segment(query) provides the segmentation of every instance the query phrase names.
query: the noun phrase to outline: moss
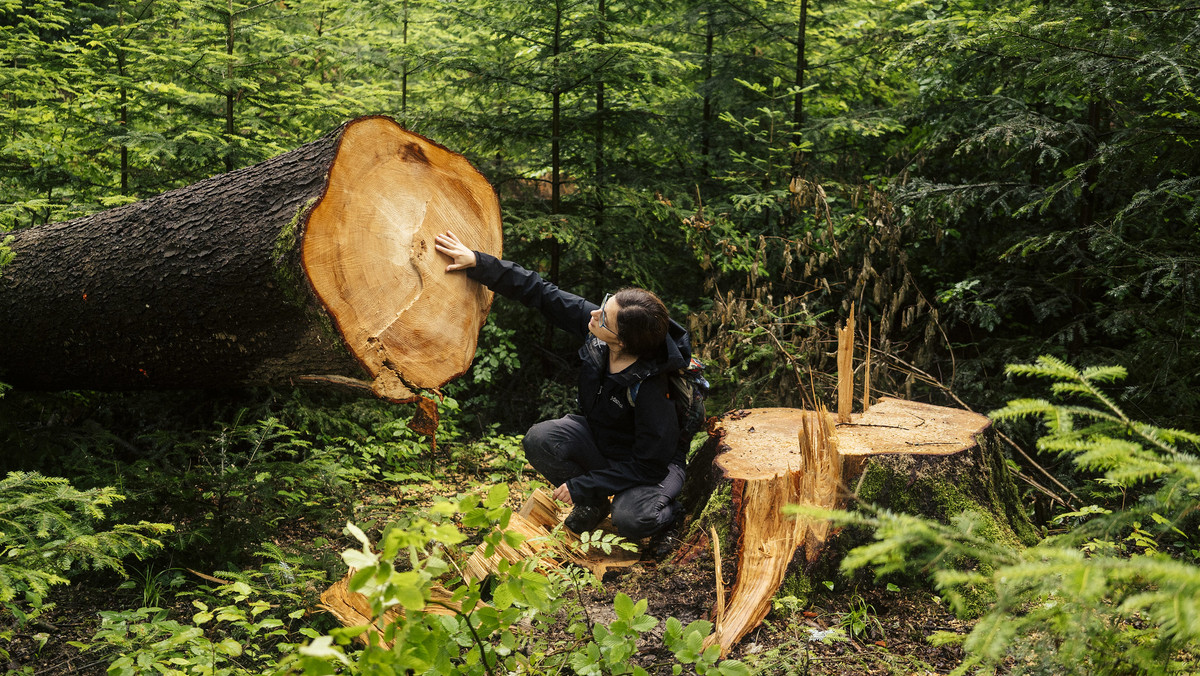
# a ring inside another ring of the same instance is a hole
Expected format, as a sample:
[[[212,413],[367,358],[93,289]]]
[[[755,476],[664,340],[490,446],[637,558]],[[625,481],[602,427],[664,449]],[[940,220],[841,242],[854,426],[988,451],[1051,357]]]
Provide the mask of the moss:
[[[302,227],[318,198],[312,197],[296,210],[292,218],[280,231],[273,244],[272,255],[275,281],[287,303],[303,311],[308,320],[318,327],[320,334],[328,339],[327,343],[336,346],[346,355],[350,357],[350,352],[328,313],[314,304],[302,268],[299,241]]]
[[[869,461],[858,483],[858,495],[864,502],[882,505],[895,512],[917,515],[947,523],[968,511],[978,514],[978,534],[986,539],[1015,548],[1022,548],[1037,541],[1036,532],[1024,511],[1007,466],[998,450],[983,448],[978,458],[982,465],[959,472],[930,470],[918,462],[906,463],[896,458]],[[965,614],[978,615],[994,601],[994,591],[989,587],[970,586],[958,590]],[[978,569],[985,574],[992,572],[985,566]]]
[[[732,539],[732,484],[725,483],[712,492],[700,513],[693,521],[686,536],[689,540],[696,535],[698,530],[702,528],[707,535],[709,527],[716,528],[722,555],[727,556],[734,551],[735,544]]]
[[[981,516],[981,534],[992,540],[1019,548],[1033,544],[1037,539],[1036,533],[1021,505],[1006,465],[996,463],[992,453],[984,451],[985,472],[973,472],[971,477],[956,476],[952,473],[924,472],[914,467],[903,473],[883,462],[869,461],[859,482],[857,494],[865,502],[883,505],[895,512],[924,516],[946,522],[966,511],[973,511]]]
[[[809,598],[813,591],[812,581],[809,576],[801,572],[796,572],[786,576],[777,593],[775,598],[780,598],[793,597],[798,600],[800,607],[807,607]]]
[[[304,285],[300,270],[299,234],[302,223],[318,199],[315,197],[310,199],[296,211],[291,220],[281,229],[274,242],[272,250],[272,259],[275,265],[275,279],[288,302],[303,309],[307,304],[307,294],[303,291]]]

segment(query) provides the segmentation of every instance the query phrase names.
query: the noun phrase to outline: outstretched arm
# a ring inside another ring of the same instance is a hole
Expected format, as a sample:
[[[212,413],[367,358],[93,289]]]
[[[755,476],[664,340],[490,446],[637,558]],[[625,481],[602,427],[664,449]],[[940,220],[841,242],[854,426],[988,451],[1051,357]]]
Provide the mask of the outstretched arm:
[[[435,237],[435,249],[451,258],[452,262],[446,268],[446,273],[473,268],[477,263],[476,256],[474,252],[463,244],[451,231],[447,230],[445,233],[439,234]]]
[[[449,230],[434,237],[435,250],[450,258],[451,262],[446,268],[446,273],[466,271],[469,278],[481,283],[496,292],[539,310],[552,321],[554,325],[580,337],[586,336],[591,313],[597,306],[580,297],[561,290],[556,286],[545,281],[537,274],[509,261],[500,260],[486,253],[471,250]]]

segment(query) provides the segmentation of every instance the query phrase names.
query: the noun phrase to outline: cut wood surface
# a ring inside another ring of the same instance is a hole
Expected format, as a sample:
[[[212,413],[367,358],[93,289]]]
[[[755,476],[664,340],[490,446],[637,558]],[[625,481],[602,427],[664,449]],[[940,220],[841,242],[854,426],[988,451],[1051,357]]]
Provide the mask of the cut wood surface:
[[[724,654],[768,615],[771,599],[789,573],[816,561],[829,535],[829,521],[803,516],[792,518],[781,511],[788,503],[828,508],[839,506],[848,495],[844,483],[861,472],[863,457],[882,455],[936,456],[954,463],[954,456],[977,446],[976,438],[991,425],[987,417],[931,405],[884,398],[863,414],[852,415],[849,423],[835,425],[832,414],[784,408],[749,409],[730,412],[714,421],[708,452],[695,459],[689,471],[708,476],[695,478],[706,486],[701,492],[729,495],[728,521],[734,546],[725,551],[725,565],[732,563],[737,572],[725,606],[714,611],[722,626],[709,642],[718,642]],[[706,473],[700,463],[712,463]]]
[[[0,277],[0,381],[31,389],[128,389],[217,387],[309,380],[361,386],[397,402],[415,398],[414,390],[437,388],[468,369],[491,299],[490,292],[460,275],[447,275],[431,241],[437,233],[450,228],[471,248],[501,254],[500,206],[490,184],[463,157],[401,127],[386,117],[365,117],[348,123],[324,138],[257,165],[218,176],[155,197],[74,220],[18,231],[12,244],[15,258]]]
[[[853,415],[849,424],[840,424],[837,429],[839,452],[845,456],[858,456],[903,453],[917,453],[925,455],[944,455],[960,453],[977,445],[977,437],[992,424],[986,416],[969,411],[891,398],[882,398],[865,413]]]

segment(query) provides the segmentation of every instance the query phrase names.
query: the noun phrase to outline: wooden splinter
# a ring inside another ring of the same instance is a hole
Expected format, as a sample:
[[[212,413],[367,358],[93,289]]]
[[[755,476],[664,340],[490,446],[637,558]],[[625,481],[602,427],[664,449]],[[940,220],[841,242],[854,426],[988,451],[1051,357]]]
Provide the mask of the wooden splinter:
[[[837,423],[850,423],[853,405],[853,360],[855,323],[853,303],[845,327],[837,330],[838,341],[837,364],[837,379],[838,387],[837,410]]]

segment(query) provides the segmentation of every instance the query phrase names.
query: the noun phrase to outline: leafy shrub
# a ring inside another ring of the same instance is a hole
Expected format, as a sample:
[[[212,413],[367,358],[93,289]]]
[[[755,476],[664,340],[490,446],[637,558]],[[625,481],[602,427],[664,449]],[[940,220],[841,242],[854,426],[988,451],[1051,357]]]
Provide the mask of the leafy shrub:
[[[504,506],[508,493],[507,486],[498,485],[482,500],[475,495],[436,502],[426,518],[417,518],[404,527],[391,527],[384,532],[377,552],[363,531],[349,524],[346,529],[361,543],[361,548],[344,552],[345,563],[355,570],[349,588],[366,596],[375,622],[368,626],[335,629],[303,647],[289,667],[306,674],[407,672],[448,674],[559,673],[568,666],[577,674],[647,674],[645,668],[634,663],[637,641],[658,624],[658,620],[646,614],[647,603],[619,594],[614,601],[615,619],[607,624],[592,624],[580,608],[569,605],[571,587],[580,583],[579,576],[569,571],[546,567],[537,556],[514,564],[501,563],[498,578],[492,581],[490,603],[484,603],[485,589],[478,581],[451,580],[449,601],[434,600],[432,589],[452,568],[440,553],[465,541],[466,535],[449,520],[457,516],[465,527],[491,529],[480,545],[489,555],[502,540],[515,545],[522,536],[502,531],[512,512]],[[689,664],[698,674],[747,674],[745,666],[735,661],[719,661],[719,647],[704,645],[713,625],[696,621],[685,627],[671,617],[665,626],[664,641],[676,660],[675,665]],[[353,638],[366,635],[367,648],[351,652],[347,647]],[[552,627],[565,624],[568,630],[561,641],[552,640]],[[428,611],[438,606],[452,614],[436,614]],[[407,559],[405,566],[396,566],[397,557]],[[400,615],[387,614],[392,609],[403,609]],[[613,544],[600,537],[598,546]]]
[[[180,615],[156,604],[128,610],[100,612],[102,624],[90,643],[74,642],[76,647],[109,655],[109,674],[140,674],[152,671],[168,674],[212,674],[247,675],[276,671],[280,659],[294,652],[301,641],[319,636],[318,628],[328,622],[325,614],[308,612],[318,601],[318,594],[328,583],[327,571],[313,567],[312,561],[285,551],[271,543],[264,543],[255,555],[266,561],[259,568],[240,571],[216,571],[211,582],[174,595],[178,598],[190,599],[191,614]],[[154,600],[165,600],[163,592]]]
[[[22,591],[43,593],[52,585],[67,583],[66,575],[80,570],[105,568],[124,574],[122,558],[132,555],[140,557],[162,545],[152,536],[173,530],[170,525],[156,523],[116,524],[109,530],[95,530],[94,523],[105,518],[107,508],[125,498],[110,487],[79,491],[65,479],[28,472],[11,472],[0,483],[0,588],[0,602],[9,602]]]
[[[255,589],[245,582],[239,581],[218,587],[217,593],[224,603],[214,606],[199,600],[192,601],[196,610],[188,624],[168,618],[162,608],[146,607],[124,611],[100,611],[102,622],[92,644],[74,643],[82,649],[102,648],[118,652],[108,669],[110,676],[133,676],[152,672],[182,676],[196,674],[257,675],[273,669],[280,653],[286,654],[296,646],[287,639],[301,637],[290,633],[284,621],[270,612],[272,604],[256,596]],[[287,618],[295,620],[307,612],[301,608],[288,614]]]
[[[159,432],[150,441],[157,449],[152,455],[122,468],[125,474],[142,477],[142,508],[153,508],[190,527],[173,546],[188,550],[194,566],[197,556],[218,560],[246,562],[252,552],[244,547],[266,539],[278,526],[304,519],[318,524],[323,520],[335,523],[345,518],[354,486],[372,474],[358,455],[348,452],[346,444],[317,444],[273,415],[246,422],[249,412],[243,408],[230,422],[219,423],[216,428],[197,433]]]

